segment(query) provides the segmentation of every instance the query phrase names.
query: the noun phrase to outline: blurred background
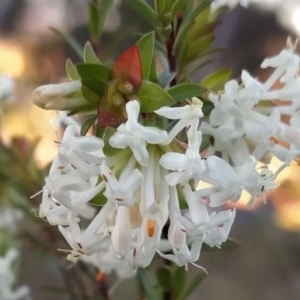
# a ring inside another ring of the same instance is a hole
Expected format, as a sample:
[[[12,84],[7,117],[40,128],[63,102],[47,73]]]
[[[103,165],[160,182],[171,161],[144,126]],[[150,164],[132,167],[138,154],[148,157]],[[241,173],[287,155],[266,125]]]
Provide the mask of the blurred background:
[[[34,151],[34,161],[42,168],[50,162],[56,153],[56,133],[51,123],[57,112],[42,110],[32,105],[32,91],[39,85],[67,81],[65,70],[65,60],[70,57],[74,63],[81,61],[76,53],[50,28],[55,28],[65,33],[71,33],[82,47],[88,39],[87,18],[87,0],[0,0],[0,73],[10,76],[15,80],[16,92],[12,100],[5,104],[0,129],[4,144],[9,145],[14,142],[13,137],[18,136],[33,142],[39,140]],[[265,300],[300,299],[300,166],[295,162],[278,177],[279,188],[268,196],[267,204],[258,203],[253,210],[248,210],[244,202],[239,203],[236,220],[233,226],[231,237],[239,242],[238,247],[222,251],[215,250],[202,253],[200,263],[211,273],[198,288],[190,299],[221,300],[239,299],[243,300],[254,299]],[[300,33],[300,0],[265,0],[253,2],[247,10],[238,6],[234,10],[222,13],[219,19],[219,25],[216,29],[216,45],[225,49],[215,56],[215,61],[201,70],[195,77],[194,82],[198,82],[213,70],[225,67],[231,68],[233,78],[238,78],[242,69],[246,69],[262,81],[268,76],[268,70],[262,70],[258,67],[265,57],[277,54],[286,44],[287,35],[297,37]],[[146,32],[151,30],[151,26],[122,1],[115,1],[107,20],[99,53],[112,61],[121,52],[136,41],[137,37],[131,32]],[[53,293],[46,289],[51,285],[60,286],[62,280],[51,265],[38,250],[27,244],[23,247],[20,282],[28,284],[32,289],[33,300],[41,300],[53,299]],[[33,190],[44,181],[39,177],[33,184]],[[274,159],[271,166],[276,170],[281,163]],[[24,144],[17,143],[22,153]],[[200,271],[190,267],[192,274]],[[70,299],[61,294],[59,299]],[[11,168],[8,164],[3,168]]]

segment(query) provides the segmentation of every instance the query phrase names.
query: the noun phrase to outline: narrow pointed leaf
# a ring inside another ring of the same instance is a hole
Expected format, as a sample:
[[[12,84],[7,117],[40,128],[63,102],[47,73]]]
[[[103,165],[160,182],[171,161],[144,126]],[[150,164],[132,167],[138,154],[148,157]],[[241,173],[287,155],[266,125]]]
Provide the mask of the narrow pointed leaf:
[[[185,16],[182,24],[179,30],[175,40],[174,49],[176,49],[180,44],[184,38],[188,31],[191,27],[192,26],[195,19],[206,7],[211,4],[212,0],[203,0],[192,10]]]
[[[86,135],[86,134],[92,125],[96,122],[97,118],[97,114],[94,115],[85,120],[81,127],[80,134],[82,136]]]
[[[186,283],[187,273],[184,267],[180,267],[176,266],[172,278],[172,285],[171,285],[173,292],[174,290],[175,297],[180,295],[180,294],[184,289]]]
[[[184,83],[173,87],[168,90],[168,92],[171,96],[175,102],[184,102],[187,100],[185,99],[190,99],[193,97],[198,97],[206,91],[207,90],[199,85],[198,85],[190,83]]]
[[[154,48],[155,40],[155,36],[154,31],[143,36],[137,43],[138,48],[142,65],[142,70],[143,80],[149,80],[151,67],[153,60]]]
[[[89,32],[92,39],[99,39],[103,31],[103,30],[108,13],[109,9],[112,4],[113,0],[103,0],[99,1],[95,2],[97,3],[91,2],[89,4]]]
[[[144,1],[142,0],[124,0],[137,11],[154,26],[157,25],[158,20],[156,12]]]
[[[64,33],[57,29],[53,27],[50,27],[51,32],[52,31],[63,39],[74,51],[82,60],[83,56],[83,50],[81,46],[77,40],[71,35],[67,33]]]
[[[97,64],[101,64],[101,62],[94,51],[94,50],[90,42],[87,42],[84,48],[84,62],[87,63]]]
[[[156,300],[160,299],[158,294],[153,285],[151,285],[151,283],[146,273],[146,270],[141,268],[140,267],[137,271],[137,275],[140,283],[144,290],[148,300]]]
[[[143,81],[143,82],[137,94],[139,101],[140,99],[141,107],[141,112],[153,112],[153,111],[158,109],[163,106],[168,106],[174,103],[170,95],[163,89],[159,86],[151,82],[147,81]]]
[[[208,89],[212,89],[214,88],[216,89],[220,87],[220,89],[223,85],[225,83],[229,80],[231,75],[231,71],[228,69],[221,69],[223,70],[219,70],[216,72],[211,74],[204,79],[200,84]]]
[[[171,277],[171,272],[170,268],[164,267],[160,267],[156,269],[156,277],[159,285],[164,289],[168,289],[171,285],[172,278]]]
[[[65,67],[66,67],[66,72],[68,76],[70,79],[71,80],[76,81],[74,80],[79,80],[81,79],[76,67],[70,59],[67,59]]]
[[[183,9],[186,4],[186,0],[175,0],[173,4],[171,10],[171,14],[173,18]]]
[[[207,276],[204,272],[202,272],[197,275],[188,283],[186,287],[182,292],[176,299],[177,300],[186,300],[188,297],[195,289]]]

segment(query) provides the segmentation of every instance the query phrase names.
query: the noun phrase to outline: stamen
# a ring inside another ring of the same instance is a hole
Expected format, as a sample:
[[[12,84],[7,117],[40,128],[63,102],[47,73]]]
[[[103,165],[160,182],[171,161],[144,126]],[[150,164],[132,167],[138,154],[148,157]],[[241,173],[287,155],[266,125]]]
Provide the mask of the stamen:
[[[104,277],[104,273],[100,271],[97,273],[96,280],[97,282],[101,282],[102,281]]]
[[[270,136],[270,141],[274,142],[275,144],[279,144],[279,140],[273,136]]]
[[[149,237],[153,237],[154,236],[155,228],[155,221],[153,220],[149,220],[147,223],[147,233]]]
[[[81,248],[79,249],[83,249],[82,245],[79,243],[76,244]]]

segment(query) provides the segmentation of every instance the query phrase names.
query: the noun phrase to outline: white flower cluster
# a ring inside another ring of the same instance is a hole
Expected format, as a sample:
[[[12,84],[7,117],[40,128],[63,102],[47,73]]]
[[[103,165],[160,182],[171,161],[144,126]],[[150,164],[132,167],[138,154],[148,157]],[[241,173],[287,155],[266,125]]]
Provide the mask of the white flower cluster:
[[[209,99],[215,105],[209,117],[203,121],[202,102],[195,97],[182,107],[163,107],[154,112],[170,120],[179,120],[169,132],[141,124],[140,106],[137,100],[127,102],[126,109],[128,118],[109,139],[109,147],[115,150],[113,156],[105,156],[103,152],[104,142],[95,136],[79,136],[75,125],[67,126],[62,142],[58,142],[58,154],[53,163],[43,191],[42,203],[40,207],[40,216],[47,219],[52,225],[59,225],[59,229],[72,249],[67,251],[71,260],[92,256],[94,261],[101,256],[97,264],[105,273],[116,269],[120,275],[132,274],[132,269],[148,266],[156,253],[180,266],[197,263],[203,243],[218,247],[226,241],[235,216],[235,210],[213,211],[228,201],[238,202],[244,190],[250,194],[249,205],[266,192],[277,187],[274,181],[277,175],[300,151],[300,97],[299,56],[291,49],[285,49],[277,56],[264,60],[262,68],[271,67],[275,70],[265,83],[258,82],[243,70],[241,86],[234,79],[226,83],[224,91],[217,95],[210,92]],[[281,167],[274,175],[267,167],[256,169],[257,161],[264,159],[266,163],[271,152],[284,162]],[[203,158],[199,153],[203,135],[208,135],[213,141]],[[95,198],[103,200],[104,206],[98,211],[88,203]],[[290,114],[290,124],[281,123],[281,114]],[[275,106],[268,100],[281,99],[285,105]],[[278,90],[270,90],[279,79],[283,86]],[[185,143],[175,138],[180,132],[187,137]],[[209,183],[211,187],[198,189],[199,182]],[[165,225],[169,229],[165,237],[162,232]]]
[[[17,258],[18,254],[15,249],[10,249],[4,257],[0,257],[0,299],[7,300],[31,300],[30,294],[30,290],[27,286],[23,285],[15,289],[12,288],[15,283],[15,277],[12,271],[12,265],[13,261]]]

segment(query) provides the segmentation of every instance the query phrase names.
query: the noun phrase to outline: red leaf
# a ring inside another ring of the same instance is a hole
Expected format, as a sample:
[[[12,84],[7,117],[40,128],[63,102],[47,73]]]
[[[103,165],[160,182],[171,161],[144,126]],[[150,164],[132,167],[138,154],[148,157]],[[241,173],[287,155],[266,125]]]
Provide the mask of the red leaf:
[[[137,89],[139,88],[142,82],[142,66],[141,59],[137,45],[134,45],[119,56],[116,61],[113,68],[112,73],[114,77],[120,74],[124,75],[129,82]]]
[[[125,121],[126,119],[120,112],[118,109],[113,106],[109,105],[106,100],[107,99],[101,99],[98,105],[98,127],[108,127],[106,126],[114,127]]]

